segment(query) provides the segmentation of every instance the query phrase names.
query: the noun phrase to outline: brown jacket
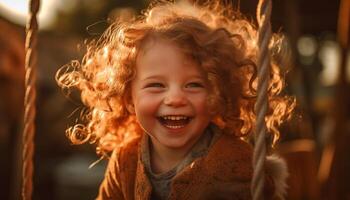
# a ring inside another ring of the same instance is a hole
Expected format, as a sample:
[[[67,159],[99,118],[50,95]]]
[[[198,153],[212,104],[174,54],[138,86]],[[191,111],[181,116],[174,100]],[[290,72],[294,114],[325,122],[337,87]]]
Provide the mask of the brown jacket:
[[[252,149],[250,145],[243,141],[233,136],[226,134],[222,134],[215,144],[211,147],[206,156],[197,159],[175,176],[172,182],[169,200],[222,199],[251,199],[250,188],[252,173]],[[97,200],[115,199],[118,200],[146,200],[151,198],[152,187],[147,177],[143,163],[141,161],[140,139],[136,139],[123,147],[116,149],[113,153],[108,165],[104,179],[100,187],[99,193]],[[265,185],[265,199],[272,199],[274,188],[271,178],[267,178]]]

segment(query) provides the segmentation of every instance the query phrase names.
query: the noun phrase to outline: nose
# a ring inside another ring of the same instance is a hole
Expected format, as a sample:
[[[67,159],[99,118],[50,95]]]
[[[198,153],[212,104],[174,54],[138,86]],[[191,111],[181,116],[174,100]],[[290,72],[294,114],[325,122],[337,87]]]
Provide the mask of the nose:
[[[164,104],[170,106],[175,107],[179,107],[183,106],[187,104],[187,100],[186,95],[181,89],[182,88],[172,88],[168,90],[164,99]]]

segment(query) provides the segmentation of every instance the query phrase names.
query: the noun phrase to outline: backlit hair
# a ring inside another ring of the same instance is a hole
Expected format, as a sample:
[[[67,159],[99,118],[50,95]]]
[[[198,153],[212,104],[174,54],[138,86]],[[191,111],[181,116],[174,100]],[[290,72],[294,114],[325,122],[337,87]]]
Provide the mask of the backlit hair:
[[[73,143],[79,144],[88,141],[97,143],[97,152],[101,153],[110,151],[117,146],[122,145],[129,140],[140,136],[142,131],[134,114],[128,112],[127,106],[130,104],[131,82],[135,76],[135,65],[137,55],[147,41],[159,38],[165,39],[177,45],[185,55],[197,62],[205,72],[210,86],[209,90],[208,105],[214,117],[213,122],[230,134],[234,134],[239,137],[243,136],[249,137],[254,127],[256,117],[254,110],[257,92],[257,65],[257,29],[237,11],[233,10],[231,6],[224,6],[217,3],[198,6],[187,3],[175,3],[164,2],[152,4],[143,15],[131,22],[124,23],[116,22],[109,27],[98,41],[91,42],[81,63],[75,62],[60,69],[56,76],[57,81],[62,88],[79,88],[82,100],[89,110],[85,117],[87,120],[86,124],[77,124],[66,130]],[[266,120],[268,129],[275,141],[279,138],[278,126],[289,117],[296,103],[293,98],[279,95],[284,84],[278,67],[275,63],[272,55],[271,71],[268,96],[270,107]],[[280,37],[274,36],[271,42],[271,51],[276,53],[279,46]]]

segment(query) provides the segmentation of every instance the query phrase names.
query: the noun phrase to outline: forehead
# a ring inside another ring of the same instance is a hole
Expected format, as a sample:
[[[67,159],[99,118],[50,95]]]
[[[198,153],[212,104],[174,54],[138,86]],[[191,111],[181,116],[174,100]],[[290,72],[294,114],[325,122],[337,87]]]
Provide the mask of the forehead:
[[[185,56],[184,54],[178,46],[174,43],[169,41],[169,40],[161,38],[156,39],[154,38],[150,38],[145,41],[142,45],[139,52],[137,56],[137,61],[155,62],[167,60],[167,58],[176,58],[176,60],[185,60]],[[141,64],[140,62],[137,64]]]
[[[151,71],[160,73],[165,71],[171,73],[177,73],[181,71],[185,70],[186,73],[202,73],[200,68],[197,62],[188,55],[186,55],[182,49],[177,45],[175,43],[165,39],[153,39],[146,42],[142,46],[137,56],[136,63],[136,67],[138,72]]]

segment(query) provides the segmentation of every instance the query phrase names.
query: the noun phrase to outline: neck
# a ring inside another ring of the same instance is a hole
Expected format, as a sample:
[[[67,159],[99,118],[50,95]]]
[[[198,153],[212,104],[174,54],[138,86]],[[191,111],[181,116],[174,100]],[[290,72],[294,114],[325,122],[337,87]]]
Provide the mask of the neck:
[[[168,171],[172,169],[185,158],[190,149],[193,145],[191,145],[188,147],[183,149],[183,148],[179,149],[173,148],[164,147],[163,145],[158,145],[159,142],[155,139],[150,137],[151,141],[150,148],[150,152],[152,171],[155,173],[163,173]]]

